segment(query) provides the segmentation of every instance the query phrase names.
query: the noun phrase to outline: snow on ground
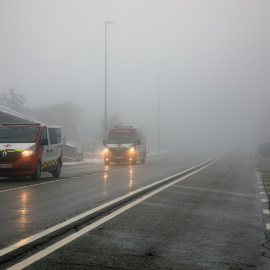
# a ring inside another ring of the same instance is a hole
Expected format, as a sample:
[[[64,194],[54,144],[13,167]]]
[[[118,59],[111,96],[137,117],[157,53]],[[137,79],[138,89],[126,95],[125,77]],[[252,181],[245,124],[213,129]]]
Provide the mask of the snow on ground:
[[[82,161],[64,162],[63,165],[64,166],[80,165],[85,165],[97,163],[103,163],[103,159],[94,158],[88,159],[90,158],[85,158],[87,159],[83,159]]]
[[[100,163],[103,163],[104,162],[103,158],[85,158],[81,161],[64,162],[63,165],[64,166],[85,165]],[[155,155],[159,153],[156,152],[150,152],[152,153],[148,153],[147,156]]]

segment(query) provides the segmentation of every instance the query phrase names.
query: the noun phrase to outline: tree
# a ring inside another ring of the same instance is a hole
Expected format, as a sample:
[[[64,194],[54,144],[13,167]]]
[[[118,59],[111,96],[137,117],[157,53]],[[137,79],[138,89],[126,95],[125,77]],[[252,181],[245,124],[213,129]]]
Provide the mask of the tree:
[[[9,92],[0,93],[0,104],[11,109],[15,111],[23,114],[27,116],[31,116],[31,112],[29,108],[24,105],[26,99],[24,95],[25,94],[18,94],[14,89],[10,89]]]

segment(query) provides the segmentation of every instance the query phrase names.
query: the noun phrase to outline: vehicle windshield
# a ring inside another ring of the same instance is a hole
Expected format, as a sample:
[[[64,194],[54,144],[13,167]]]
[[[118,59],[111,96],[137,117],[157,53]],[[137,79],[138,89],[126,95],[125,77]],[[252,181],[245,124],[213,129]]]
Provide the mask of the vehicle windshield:
[[[110,133],[108,137],[107,143],[112,144],[116,144],[135,143],[136,139],[136,134],[134,133]]]
[[[40,128],[38,127],[30,127],[14,126],[12,127],[0,127],[0,143],[31,143],[36,141],[37,140]]]

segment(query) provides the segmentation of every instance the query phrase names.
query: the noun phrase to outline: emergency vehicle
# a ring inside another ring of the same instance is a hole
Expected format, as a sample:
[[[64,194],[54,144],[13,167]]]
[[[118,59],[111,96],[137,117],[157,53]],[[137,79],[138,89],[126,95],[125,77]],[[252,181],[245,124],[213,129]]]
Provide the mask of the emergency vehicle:
[[[141,163],[145,163],[146,155],[146,146],[145,137],[141,127],[133,126],[118,126],[109,130],[108,139],[103,141],[103,145],[105,146],[104,153],[104,161],[105,165],[109,165],[110,162],[115,162],[119,164],[121,162],[130,162],[135,165],[139,160]]]
[[[40,179],[41,171],[51,172],[53,177],[60,177],[61,169],[63,162],[63,148],[61,132],[61,128],[58,126],[51,126],[38,123],[27,123],[25,124],[4,124],[0,125],[0,177],[23,176],[31,176],[34,181]]]

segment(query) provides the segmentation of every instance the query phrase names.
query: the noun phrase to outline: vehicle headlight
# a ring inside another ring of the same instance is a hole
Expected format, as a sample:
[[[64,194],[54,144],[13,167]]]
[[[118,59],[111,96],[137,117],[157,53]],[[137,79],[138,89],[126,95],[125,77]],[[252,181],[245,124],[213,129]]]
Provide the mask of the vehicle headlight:
[[[35,152],[35,148],[30,148],[28,149],[27,149],[23,151],[21,152],[23,153],[21,153],[23,157],[27,157],[33,155]]]
[[[135,151],[135,147],[129,147],[129,149],[131,152]]]
[[[22,156],[24,157],[31,156],[33,154],[33,150],[25,150],[23,151],[22,152]]]
[[[108,152],[109,148],[104,148],[104,151],[105,153]]]

